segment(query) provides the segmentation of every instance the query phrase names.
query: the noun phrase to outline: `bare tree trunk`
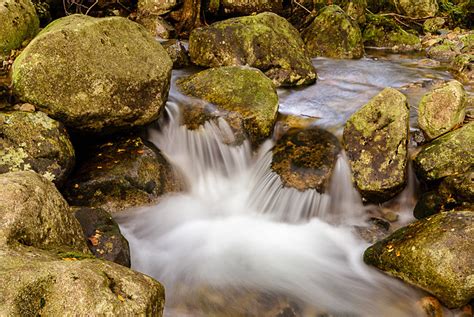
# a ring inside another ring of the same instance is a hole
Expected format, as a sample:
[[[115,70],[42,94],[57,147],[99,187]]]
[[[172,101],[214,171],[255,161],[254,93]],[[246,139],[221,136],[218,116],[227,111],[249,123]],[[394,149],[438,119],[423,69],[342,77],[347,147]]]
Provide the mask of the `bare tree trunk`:
[[[178,32],[181,36],[188,36],[192,29],[202,26],[201,14],[202,4],[202,0],[185,0],[182,8],[180,17],[179,22],[176,27]]]

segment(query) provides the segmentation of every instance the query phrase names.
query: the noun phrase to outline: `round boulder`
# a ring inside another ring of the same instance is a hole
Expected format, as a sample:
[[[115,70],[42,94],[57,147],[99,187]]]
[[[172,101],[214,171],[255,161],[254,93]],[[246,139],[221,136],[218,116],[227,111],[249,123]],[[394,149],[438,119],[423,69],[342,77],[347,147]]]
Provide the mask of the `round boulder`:
[[[200,66],[213,67],[239,65],[246,65],[260,69],[273,81],[276,86],[294,86],[314,83],[317,77],[316,72],[305,50],[305,46],[297,30],[283,18],[273,13],[266,12],[257,15],[234,18],[218,22],[206,27],[196,29],[191,32],[189,43],[189,51],[192,62]]]
[[[33,4],[30,0],[0,0],[0,57],[8,55],[11,50],[21,47],[24,41],[35,36],[39,29],[39,20]]]
[[[357,23],[338,6],[331,5],[324,8],[318,16],[314,20],[309,27],[302,32],[302,37],[309,53],[312,57],[323,56],[335,58],[361,58],[364,54],[364,49],[361,32]]]
[[[388,200],[400,192],[406,184],[407,176],[406,168],[407,164],[407,150],[409,123],[409,110],[406,97],[396,89],[386,88],[350,117],[345,126],[343,136],[344,144],[351,166],[353,180],[362,197],[370,201],[379,202]]]
[[[418,111],[418,124],[428,140],[433,139],[462,125],[466,112],[466,94],[463,85],[457,81],[453,80],[429,92],[423,96],[419,104]]]
[[[468,303],[474,296],[474,211],[463,210],[457,211],[443,212],[416,222],[398,230],[388,237],[367,249],[364,254],[364,261],[391,275],[399,278],[406,282],[417,286],[433,294],[449,308],[458,308]]]
[[[278,141],[273,149],[273,157],[271,166],[272,170],[279,174],[282,182],[285,187],[291,187],[302,191],[310,189],[315,189],[322,194],[325,191],[329,183],[334,166],[341,149],[338,139],[331,133],[317,127],[312,127],[307,129],[292,131],[285,135]]]
[[[69,139],[67,132],[61,123],[50,118],[45,114],[41,112],[33,112],[16,111],[0,113],[0,173],[24,170],[32,170],[44,176],[58,185],[62,184],[73,167],[75,155],[73,147]]]
[[[12,76],[14,92],[21,100],[34,104],[41,110],[75,130],[88,133],[106,133],[147,124],[157,119],[168,95],[172,63],[166,52],[142,26],[127,19],[118,17],[104,18],[94,18],[82,15],[71,15],[55,21],[47,26],[28,46],[14,62]]]
[[[439,9],[437,0],[392,0],[398,12],[404,15],[406,15],[412,18],[421,18],[434,17]]]

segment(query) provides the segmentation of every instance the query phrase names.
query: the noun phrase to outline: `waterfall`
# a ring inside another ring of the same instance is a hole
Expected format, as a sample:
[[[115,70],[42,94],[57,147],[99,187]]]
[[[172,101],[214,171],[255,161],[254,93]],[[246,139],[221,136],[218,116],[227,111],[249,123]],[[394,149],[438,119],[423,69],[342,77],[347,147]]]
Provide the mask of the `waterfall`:
[[[352,226],[362,219],[364,208],[358,195],[351,184],[348,164],[344,154],[338,159],[328,193],[320,194],[314,190],[302,192],[283,187],[278,175],[270,171],[272,141],[266,141],[256,153],[246,141],[241,146],[229,146],[223,141],[233,136],[224,120],[214,123],[208,123],[199,130],[191,131],[180,125],[178,106],[169,102],[167,108],[167,121],[160,122],[160,129],[151,131],[151,139],[187,181],[187,191],[166,196],[158,205],[136,209],[118,218],[122,231],[130,243],[133,268],[152,276],[164,284],[167,294],[165,316],[261,316],[262,312],[255,312],[253,305],[245,305],[238,301],[250,294],[264,294],[268,297],[287,298],[301,308],[300,315],[307,316],[326,312],[336,316],[414,316],[418,314],[415,301],[420,295],[409,287],[376,271],[362,263],[362,253],[368,245],[353,233]]]

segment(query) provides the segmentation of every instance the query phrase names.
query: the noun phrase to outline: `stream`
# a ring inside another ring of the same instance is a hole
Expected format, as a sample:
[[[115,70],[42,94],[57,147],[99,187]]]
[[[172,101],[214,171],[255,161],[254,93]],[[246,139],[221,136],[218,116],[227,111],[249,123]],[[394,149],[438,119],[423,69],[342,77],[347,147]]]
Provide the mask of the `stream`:
[[[423,296],[421,292],[364,264],[361,255],[369,245],[356,234],[355,226],[365,226],[368,211],[375,206],[364,206],[352,184],[347,160],[343,154],[338,158],[328,192],[322,195],[314,190],[302,192],[282,186],[279,176],[270,170],[272,140],[268,140],[256,151],[246,142],[239,146],[229,146],[220,141],[231,133],[225,122],[207,123],[199,130],[191,131],[180,125],[180,108],[187,100],[172,85],[165,117],[158,123],[159,129],[150,129],[150,139],[163,153],[184,178],[188,188],[183,192],[166,196],[155,206],[139,208],[118,217],[122,232],[129,241],[132,255],[132,268],[155,278],[165,285],[166,293],[165,316],[416,316],[420,314],[416,301]],[[349,116],[385,87],[397,88],[407,95],[412,110],[411,128],[416,130],[416,105],[423,94],[438,81],[452,78],[449,73],[415,56],[377,54],[360,60],[335,60],[319,58],[312,60],[320,76],[316,85],[297,89],[279,89],[280,113],[316,118],[315,124],[341,136],[343,125]],[[408,186],[395,200],[400,224],[411,222],[414,203],[415,176],[411,173]],[[197,70],[179,70],[173,72],[173,80],[191,73]]]

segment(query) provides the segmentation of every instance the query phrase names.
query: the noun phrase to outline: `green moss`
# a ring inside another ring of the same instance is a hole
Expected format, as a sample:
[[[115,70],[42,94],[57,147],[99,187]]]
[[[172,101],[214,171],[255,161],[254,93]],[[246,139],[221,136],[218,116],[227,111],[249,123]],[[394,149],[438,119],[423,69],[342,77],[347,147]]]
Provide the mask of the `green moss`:
[[[80,260],[89,259],[95,259],[95,256],[91,255],[92,254],[87,254],[79,252],[61,252],[57,254],[59,255],[58,256],[63,259],[76,259]]]

